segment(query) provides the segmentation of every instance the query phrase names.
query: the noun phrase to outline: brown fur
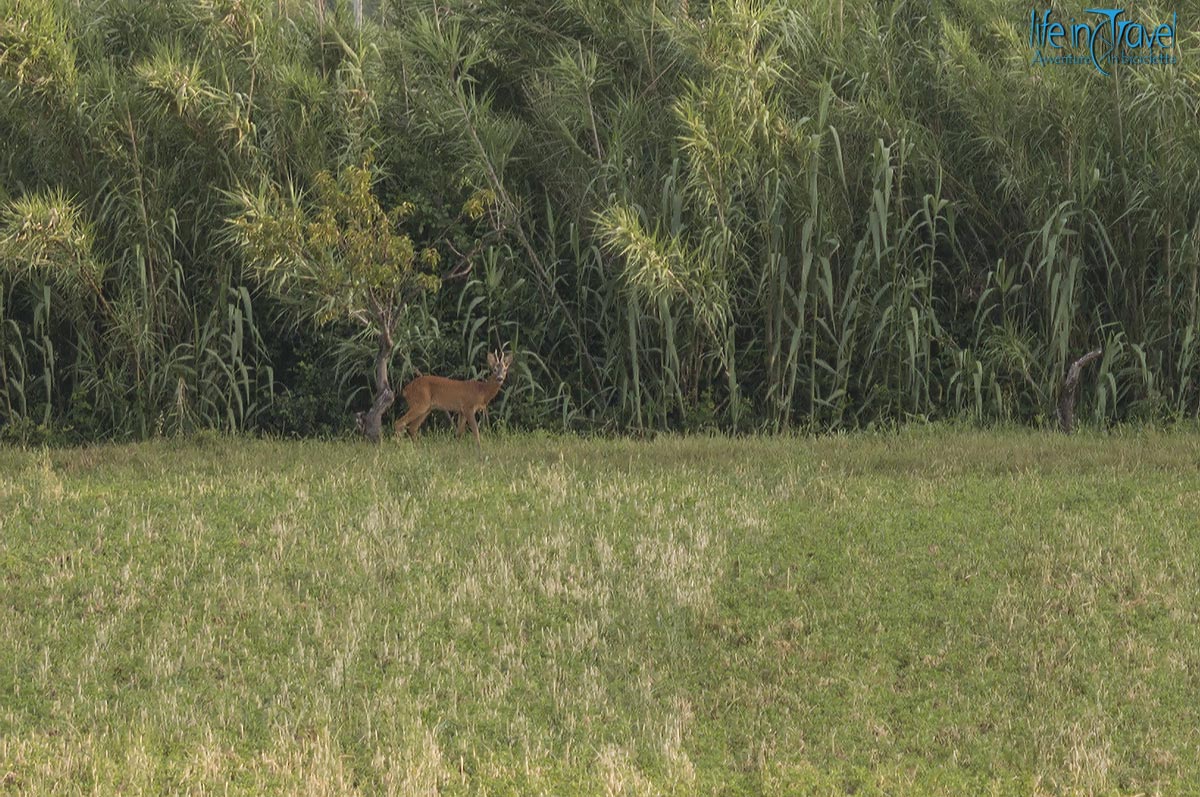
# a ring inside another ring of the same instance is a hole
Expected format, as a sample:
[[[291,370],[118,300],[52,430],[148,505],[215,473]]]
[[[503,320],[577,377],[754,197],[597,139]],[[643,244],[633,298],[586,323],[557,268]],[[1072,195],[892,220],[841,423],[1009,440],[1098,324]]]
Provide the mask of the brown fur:
[[[437,409],[459,414],[457,433],[460,438],[468,424],[478,444],[481,444],[476,417],[478,412],[486,409],[488,405],[499,393],[513,358],[512,354],[503,355],[488,353],[488,362],[491,374],[487,380],[457,380],[431,375],[419,376],[403,387],[402,394],[408,405],[408,410],[393,426],[398,437],[404,429],[415,442],[419,437],[419,431],[431,411]]]

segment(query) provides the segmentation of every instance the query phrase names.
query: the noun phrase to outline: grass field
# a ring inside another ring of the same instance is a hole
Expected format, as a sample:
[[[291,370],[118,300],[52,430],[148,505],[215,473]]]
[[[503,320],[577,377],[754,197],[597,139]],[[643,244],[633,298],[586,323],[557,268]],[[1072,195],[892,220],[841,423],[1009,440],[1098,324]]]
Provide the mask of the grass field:
[[[879,436],[738,440],[690,438],[644,442],[485,435],[483,448],[428,434],[421,445],[202,439],[49,451],[0,449],[0,793],[590,794],[1168,794],[1200,792],[1200,435],[1192,431],[1076,435],[924,429]]]

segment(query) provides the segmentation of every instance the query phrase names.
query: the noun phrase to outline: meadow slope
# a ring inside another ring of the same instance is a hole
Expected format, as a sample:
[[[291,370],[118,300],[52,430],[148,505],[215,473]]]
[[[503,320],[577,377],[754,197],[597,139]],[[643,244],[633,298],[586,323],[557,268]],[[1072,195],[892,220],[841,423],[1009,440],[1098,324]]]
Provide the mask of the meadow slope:
[[[1200,432],[1053,433],[932,429],[885,435],[766,439],[668,438],[647,442],[485,434],[483,449],[433,434],[420,445],[258,441],[216,438],[56,450],[0,450],[0,789],[24,793],[363,794],[883,794],[1178,793],[1200,791]]]

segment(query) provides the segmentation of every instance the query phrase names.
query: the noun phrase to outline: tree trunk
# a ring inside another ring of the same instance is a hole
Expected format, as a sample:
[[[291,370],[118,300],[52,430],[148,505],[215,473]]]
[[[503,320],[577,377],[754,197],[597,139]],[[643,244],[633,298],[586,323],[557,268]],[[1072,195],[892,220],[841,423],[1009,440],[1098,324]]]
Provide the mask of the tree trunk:
[[[1083,367],[1101,356],[1102,350],[1096,349],[1086,354],[1071,365],[1065,379],[1059,406],[1059,418],[1062,431],[1071,433],[1074,423],[1074,409],[1079,381]]]
[[[388,369],[392,346],[392,338],[385,325],[385,330],[379,334],[379,349],[375,363],[376,396],[369,411],[356,413],[356,423],[359,429],[371,443],[379,444],[382,439],[382,417],[391,407],[396,399],[388,380]]]

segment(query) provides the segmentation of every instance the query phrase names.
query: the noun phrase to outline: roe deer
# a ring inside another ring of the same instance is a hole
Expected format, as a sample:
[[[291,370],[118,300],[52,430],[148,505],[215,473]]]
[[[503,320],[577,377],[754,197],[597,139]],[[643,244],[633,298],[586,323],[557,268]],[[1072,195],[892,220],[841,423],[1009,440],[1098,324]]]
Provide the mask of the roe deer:
[[[401,392],[408,404],[408,411],[394,423],[394,427],[397,437],[405,429],[415,442],[418,438],[420,429],[432,409],[439,409],[459,414],[457,433],[461,439],[465,425],[469,425],[479,446],[481,445],[476,416],[480,410],[485,410],[501,389],[512,361],[513,354],[488,353],[490,376],[486,381],[452,379],[429,375],[417,377],[408,383]]]

